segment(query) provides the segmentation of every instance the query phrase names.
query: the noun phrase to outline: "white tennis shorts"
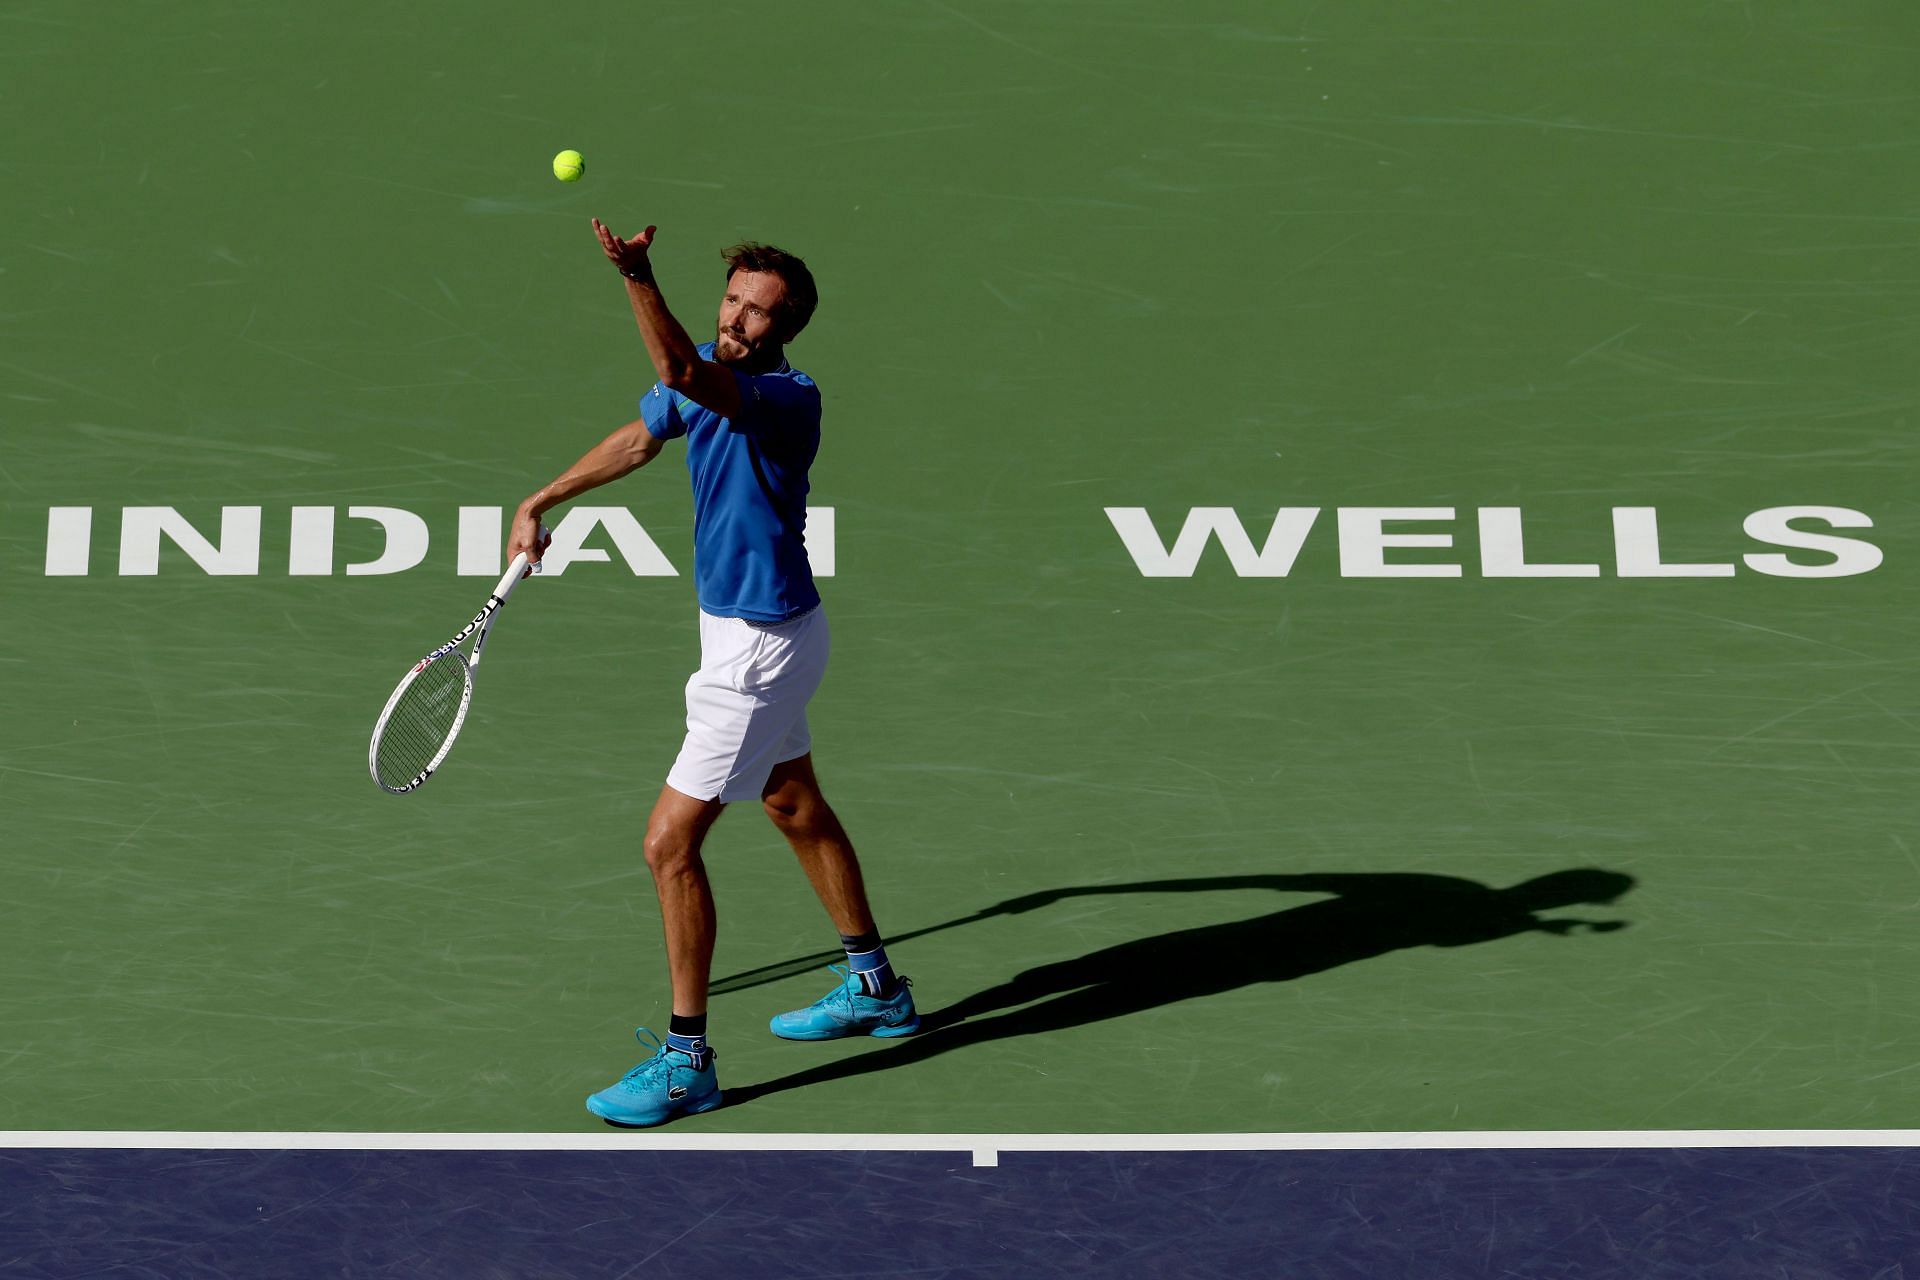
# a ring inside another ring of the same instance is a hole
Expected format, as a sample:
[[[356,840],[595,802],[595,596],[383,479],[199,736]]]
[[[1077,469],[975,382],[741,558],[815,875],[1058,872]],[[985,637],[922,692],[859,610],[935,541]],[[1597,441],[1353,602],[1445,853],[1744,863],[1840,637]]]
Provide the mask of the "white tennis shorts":
[[[801,617],[781,624],[763,624],[699,613],[701,664],[686,684],[687,730],[681,750],[666,780],[670,787],[695,799],[729,802],[760,797],[773,766],[806,754],[812,746],[805,708],[824,677],[829,651],[829,632],[823,609],[817,608]]]

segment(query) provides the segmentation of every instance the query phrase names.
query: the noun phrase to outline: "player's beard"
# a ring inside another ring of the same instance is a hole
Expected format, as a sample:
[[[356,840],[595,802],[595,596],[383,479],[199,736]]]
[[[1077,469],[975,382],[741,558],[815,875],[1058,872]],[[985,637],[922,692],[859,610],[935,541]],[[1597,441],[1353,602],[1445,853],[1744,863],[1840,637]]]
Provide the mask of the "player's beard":
[[[750,363],[756,354],[754,348],[741,336],[725,329],[717,329],[716,334],[715,357],[717,362],[730,365]]]
[[[779,367],[783,359],[782,344],[770,333],[762,344],[756,345],[734,331],[717,327],[714,352],[715,362],[749,374],[768,372]],[[737,354],[729,354],[730,349]]]

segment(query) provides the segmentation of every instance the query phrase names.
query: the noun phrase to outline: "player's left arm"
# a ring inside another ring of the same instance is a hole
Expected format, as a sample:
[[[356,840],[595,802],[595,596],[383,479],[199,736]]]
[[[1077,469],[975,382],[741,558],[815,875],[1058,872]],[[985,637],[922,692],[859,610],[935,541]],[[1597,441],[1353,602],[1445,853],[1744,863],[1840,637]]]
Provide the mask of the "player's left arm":
[[[593,225],[604,252],[621,271],[637,323],[662,384],[728,419],[738,418],[742,408],[741,390],[733,372],[720,364],[702,359],[694,342],[668,308],[654,278],[648,254],[656,228],[650,225],[631,240],[619,238],[595,217]]]

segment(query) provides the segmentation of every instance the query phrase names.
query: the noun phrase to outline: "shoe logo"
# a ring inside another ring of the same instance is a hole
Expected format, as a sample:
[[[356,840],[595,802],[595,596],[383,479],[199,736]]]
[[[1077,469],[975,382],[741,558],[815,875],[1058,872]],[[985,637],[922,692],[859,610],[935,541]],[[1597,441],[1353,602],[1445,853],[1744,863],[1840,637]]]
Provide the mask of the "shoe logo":
[[[688,1092],[687,1088],[683,1086],[673,1086],[668,1091],[668,1097],[670,1101],[678,1101],[683,1099],[687,1096]]]

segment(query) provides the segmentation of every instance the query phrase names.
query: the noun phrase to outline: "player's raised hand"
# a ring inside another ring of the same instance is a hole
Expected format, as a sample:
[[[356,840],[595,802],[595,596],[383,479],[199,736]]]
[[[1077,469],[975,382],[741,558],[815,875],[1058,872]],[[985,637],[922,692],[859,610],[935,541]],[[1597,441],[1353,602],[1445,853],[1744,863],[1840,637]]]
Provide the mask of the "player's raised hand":
[[[623,239],[617,236],[596,217],[592,219],[592,224],[604,252],[622,273],[632,276],[645,276],[651,273],[648,251],[657,228],[649,225],[633,239]]]

